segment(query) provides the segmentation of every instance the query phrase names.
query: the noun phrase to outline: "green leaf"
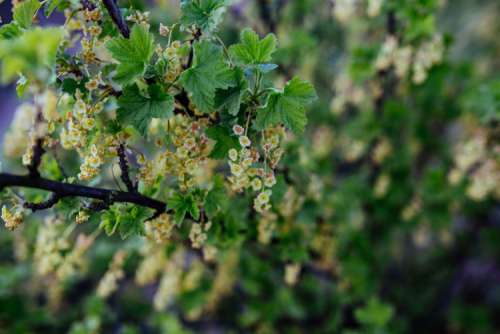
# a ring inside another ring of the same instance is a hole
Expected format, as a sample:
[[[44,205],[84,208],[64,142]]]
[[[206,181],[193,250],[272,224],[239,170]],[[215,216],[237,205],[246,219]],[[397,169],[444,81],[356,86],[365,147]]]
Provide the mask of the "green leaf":
[[[119,108],[117,117],[119,121],[133,126],[144,136],[146,135],[151,118],[168,118],[173,116],[174,102],[173,97],[167,94],[163,91],[161,86],[155,84],[148,87],[148,92],[149,96],[143,96],[136,85],[130,86],[126,88],[118,99]]]
[[[362,45],[354,48],[352,52],[348,67],[348,71],[351,77],[357,82],[362,82],[374,76],[376,69],[374,65],[378,52],[376,48],[370,45]]]
[[[152,34],[148,32],[147,28],[141,25],[136,24],[132,29],[129,40],[123,37],[116,37],[106,43],[106,47],[114,59],[119,62],[114,80],[124,85],[129,84],[137,78],[143,76],[147,65],[149,62],[154,50],[154,38]]]
[[[240,35],[241,43],[231,46],[229,50],[235,60],[240,63],[247,65],[269,63],[271,60],[272,55],[276,49],[276,38],[274,34],[268,34],[264,39],[260,40],[258,35],[252,29],[244,29]]]
[[[495,79],[489,81],[483,82],[478,86],[473,86],[470,90],[466,91],[462,98],[462,102],[466,110],[470,110],[477,114],[483,123],[494,122],[500,120],[500,79]]]
[[[146,213],[147,211],[144,207],[134,206],[128,209],[126,214],[119,216],[119,221],[118,230],[121,238],[124,239],[134,235],[144,235],[144,225],[143,221],[147,218]]]
[[[37,0],[26,0],[17,5],[14,9],[13,15],[13,19],[18,23],[20,27],[27,29],[31,27],[32,25],[33,18],[42,4]]]
[[[190,27],[194,25],[200,28],[203,33],[209,33],[214,31],[222,20],[225,9],[225,0],[183,0],[181,3],[182,16],[181,17],[181,23],[186,27]]]
[[[21,30],[16,22],[10,22],[10,23],[2,25],[0,28],[0,39],[12,39],[17,37],[21,35]]]
[[[109,236],[113,234],[118,230],[121,238],[125,239],[130,236],[135,235],[144,235],[144,220],[150,216],[150,210],[143,207],[132,205],[128,205],[125,207],[122,205],[115,204],[108,210],[102,214],[101,219],[100,228],[104,229],[105,233]]]
[[[198,220],[200,216],[200,212],[198,207],[193,197],[189,194],[184,196],[181,194],[177,193],[172,196],[168,202],[168,206],[175,211],[174,216],[174,220],[176,224],[180,225],[183,221],[187,213],[189,213],[193,219]]]
[[[266,105],[258,109],[256,121],[257,127],[262,130],[266,127],[282,123],[297,134],[303,131],[307,122],[305,106],[314,101],[317,97],[314,87],[308,82],[295,77],[287,83],[283,91],[276,91],[271,93],[268,98]]]
[[[215,97],[215,108],[223,110],[236,117],[240,109],[241,101],[243,94],[246,90],[248,88],[248,84],[244,77],[244,72],[240,69],[235,69],[234,74],[234,86],[229,88],[225,90],[217,90]]]
[[[63,0],[50,0],[45,4],[44,15],[47,17],[49,17],[57,7],[61,4]]]
[[[76,90],[78,89],[81,91],[85,91],[85,80],[82,80],[78,81],[72,78],[67,78],[62,81],[61,86],[62,91],[72,95],[75,94]]]
[[[104,211],[101,216],[101,221],[99,227],[105,231],[106,235],[110,236],[114,234],[114,233],[118,227],[119,224],[120,208],[118,204],[113,204],[109,209],[109,210]]]
[[[64,35],[64,30],[61,28],[43,28],[38,27],[24,31],[21,35],[14,38],[8,39],[0,39],[0,59],[2,67],[0,71],[2,78],[2,82],[6,83],[17,77],[19,73],[23,73],[28,79],[35,77],[39,80],[47,83],[53,78],[53,74],[55,67],[55,60],[58,47],[61,40]]]
[[[228,151],[232,148],[239,148],[239,144],[238,139],[234,136],[232,136],[230,130],[222,126],[215,126],[207,129],[206,133],[208,137],[216,142],[209,157],[215,159],[222,159],[227,157]]]
[[[260,64],[256,65],[257,69],[263,73],[267,73],[272,71],[278,67],[278,65],[277,64],[269,63],[263,63],[265,64]]]
[[[214,184],[211,190],[207,193],[204,204],[204,208],[206,213],[209,218],[211,218],[218,212],[224,210],[227,204],[227,195],[225,190],[224,183],[222,176],[218,175],[214,178]]]
[[[371,298],[368,302],[366,306],[355,311],[355,316],[358,321],[368,327],[377,328],[384,328],[391,319],[393,317],[394,311],[393,307],[389,304],[384,303],[375,298]]]
[[[272,187],[272,191],[271,200],[273,204],[274,205],[278,206],[281,202],[286,193],[288,189],[288,185],[283,175],[278,175],[276,179],[276,184]]]
[[[196,107],[203,113],[209,113],[214,111],[214,105],[215,91],[218,89],[225,89],[234,85],[233,78],[234,75],[225,62],[223,56],[222,48],[205,40],[194,44],[194,59],[193,66],[189,69],[183,72],[180,78],[181,83],[189,94]]]

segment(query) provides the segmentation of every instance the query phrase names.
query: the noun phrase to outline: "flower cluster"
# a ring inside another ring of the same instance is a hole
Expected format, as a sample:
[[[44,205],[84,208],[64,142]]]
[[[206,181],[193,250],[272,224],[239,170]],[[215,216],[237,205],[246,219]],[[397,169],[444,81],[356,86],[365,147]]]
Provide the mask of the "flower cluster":
[[[469,182],[466,193],[470,198],[479,201],[484,199],[491,194],[497,197],[500,196],[500,168],[497,160],[500,149],[500,145],[497,145],[492,148],[488,146],[487,134],[485,130],[480,129],[475,135],[458,144],[455,148],[455,153],[454,158],[455,164],[455,168],[450,171],[448,178],[451,184],[457,184],[464,179],[466,175],[469,175]]]
[[[284,277],[285,281],[287,284],[292,286],[296,284],[301,270],[301,265],[297,263],[293,263],[291,264],[287,264],[285,267],[285,273]]]
[[[276,228],[277,215],[271,211],[267,211],[260,215],[257,228],[257,233],[258,233],[257,237],[259,242],[265,245],[269,244],[271,240],[273,234]]]
[[[378,165],[379,165],[392,153],[393,149],[391,144],[387,138],[381,138],[376,144],[376,145],[372,152],[372,160]]]
[[[422,206],[422,202],[419,196],[415,196],[403,209],[401,213],[401,217],[404,221],[408,221],[414,218],[421,210]]]
[[[161,36],[168,37],[171,31],[171,29],[167,26],[166,26],[161,23],[160,23],[158,32]]]
[[[389,188],[391,181],[391,179],[389,175],[384,173],[384,174],[379,175],[375,182],[374,189],[374,194],[376,198],[381,198],[385,196]]]
[[[31,134],[30,133],[29,139],[30,137],[29,144],[27,147],[25,152],[22,157],[22,162],[24,166],[28,166],[31,164],[34,154],[34,148],[36,144],[37,138]]]
[[[215,246],[207,244],[205,244],[202,251],[203,251],[203,260],[206,262],[213,262],[216,260],[216,256],[218,253],[218,248],[215,247]]]
[[[90,213],[85,210],[80,210],[77,215],[75,219],[75,221],[77,224],[81,224],[86,222],[90,217]]]
[[[296,213],[300,210],[305,200],[304,196],[297,193],[294,187],[290,186],[287,190],[285,194],[283,199],[279,205],[279,211],[284,218],[288,219],[292,219]]]
[[[414,57],[413,70],[413,80],[416,84],[420,84],[426,80],[428,71],[432,66],[441,62],[443,56],[444,50],[444,46],[443,39],[441,35],[435,35],[432,40],[426,42],[421,45],[416,52]]]
[[[126,17],[126,20],[137,23],[138,24],[145,25],[149,27],[150,13],[149,11],[142,12],[137,10],[136,9],[133,13]]]
[[[283,140],[286,136],[285,127],[279,126],[267,128],[263,133],[263,138],[262,147],[264,154],[264,161],[271,169],[275,169],[277,165],[281,159],[284,153],[284,149],[280,145]],[[265,179],[265,183],[266,187],[271,187],[275,184],[274,174],[268,174]]]
[[[333,11],[333,13],[336,19],[340,22],[344,24],[346,23],[356,14],[357,4],[358,1],[354,0],[340,0],[334,2]]]
[[[333,147],[334,141],[334,136],[332,131],[329,127],[325,126],[321,126],[316,129],[313,135],[311,148],[313,153],[313,156],[317,158],[323,158],[327,157],[330,153]]]
[[[155,282],[158,277],[161,273],[164,268],[167,259],[165,253],[163,245],[160,245],[155,242],[151,242],[148,240],[143,246],[140,251],[143,258],[136,271],[135,281],[139,286],[143,286]]]
[[[23,103],[17,107],[14,117],[9,130],[5,135],[3,140],[3,151],[6,157],[14,158],[22,155],[28,147],[29,141],[29,136],[28,135],[32,125],[35,114],[35,105],[28,103]]]
[[[77,98],[72,111],[66,113],[66,127],[61,132],[60,137],[62,146],[67,150],[84,147],[88,139],[89,132],[95,127],[96,123],[95,116],[103,110],[103,103],[89,104],[85,103],[79,94],[77,94]]]
[[[387,37],[382,45],[375,63],[375,67],[379,70],[385,70],[394,65],[395,74],[400,78],[405,77],[411,68],[413,72],[412,78],[414,83],[419,84],[425,81],[428,71],[432,66],[441,62],[444,50],[444,46],[442,36],[438,35],[434,36],[432,40],[424,42],[414,51],[411,45],[400,46],[396,37],[391,35]]]
[[[85,156],[83,164],[80,167],[80,172],[77,177],[81,180],[89,180],[96,176],[99,172],[99,167],[103,164],[104,160],[104,152],[103,147],[99,146],[99,148],[96,144],[92,144],[90,148],[88,155]]]
[[[127,254],[125,251],[119,250],[121,251],[116,252],[113,258],[108,270],[101,279],[97,288],[97,295],[102,298],[106,298],[116,291],[118,287],[118,281],[124,277],[124,272],[122,268],[126,258]]]
[[[80,58],[86,65],[98,64],[99,60],[97,56],[97,49],[103,42],[98,38],[102,32],[102,29],[100,23],[102,17],[102,13],[98,7],[92,10],[86,9],[76,19],[71,21],[71,27],[75,30],[82,30],[83,36],[81,40],[81,45]]]
[[[181,250],[177,250],[168,260],[164,267],[162,277],[160,281],[159,287],[154,297],[153,303],[156,310],[160,311],[164,309],[173,299],[177,294],[179,290],[178,287],[179,286],[182,273],[182,266],[184,258],[184,252]]]
[[[258,150],[250,147],[252,143],[245,133],[244,128],[239,125],[234,125],[233,130],[234,134],[238,136],[240,147],[239,151],[233,148],[228,151],[231,175],[228,179],[231,184],[232,190],[239,192],[250,187],[254,192],[259,192],[254,201],[254,208],[261,213],[270,208],[269,200],[272,193],[271,188],[276,182],[274,171],[282,156],[284,151],[280,146],[280,144],[285,135],[284,129],[280,126],[274,127],[267,129],[263,132],[262,146],[263,154],[263,167],[256,167],[261,160],[261,156]]]
[[[182,63],[182,56],[180,53],[180,49],[182,45],[180,41],[173,41],[165,50],[163,53],[168,62],[167,68],[167,72],[166,72],[164,77],[165,81],[170,83],[175,81],[182,71],[183,70]]]
[[[82,272],[83,271],[87,263],[86,257],[84,256],[86,252],[94,242],[94,236],[88,236],[81,234],[77,237],[75,246],[71,250],[70,252],[66,254],[62,262],[58,268],[56,274],[58,279],[63,280]]]
[[[233,148],[229,150],[228,154],[230,159],[229,163],[231,174],[229,180],[231,183],[231,188],[235,191],[240,192],[246,188],[252,187],[255,191],[259,191],[262,187],[262,180],[254,176],[264,177],[264,170],[261,168],[252,168],[251,166],[259,161],[259,153],[255,150],[250,150],[246,148],[243,148],[239,151]]]
[[[97,7],[93,9],[92,10],[87,8],[83,11],[83,17],[84,17],[86,21],[98,22],[102,18],[102,14],[101,10]]]
[[[496,198],[500,198],[500,166],[496,160],[492,159],[487,159],[471,176],[471,182],[467,190],[467,195],[471,198],[475,200],[482,200],[491,194]]]
[[[368,3],[366,11],[367,11],[367,15],[370,17],[374,17],[378,16],[384,3],[384,0],[368,0]]]
[[[362,140],[356,139],[345,135],[340,138],[339,142],[342,143],[340,147],[342,151],[344,159],[349,162],[353,162],[360,158],[366,151],[368,146],[366,142]]]
[[[271,207],[270,202],[270,198],[273,190],[267,189],[258,194],[254,201],[254,208],[257,212],[262,213],[265,211],[269,210]]]
[[[162,213],[161,215],[153,220],[146,222],[146,235],[151,239],[157,243],[161,244],[167,242],[170,238],[176,223],[172,220],[170,215],[166,213]]]
[[[1,217],[2,219],[5,223],[5,227],[10,230],[14,230],[15,229],[21,225],[23,221],[23,217],[22,210],[19,208],[16,209],[15,212],[11,212],[5,205],[3,207],[2,205]]]
[[[310,181],[307,187],[307,197],[317,202],[319,202],[322,198],[324,194],[325,183],[326,183],[324,179],[320,178],[317,174],[313,174],[310,179]],[[299,211],[302,206],[304,200],[303,196],[298,196],[298,200],[296,204],[295,205],[295,210]]]
[[[202,247],[205,242],[207,238],[207,236],[206,232],[210,229],[211,225],[210,221],[205,224],[197,223],[193,223],[189,234],[189,238],[191,242],[193,248],[198,249],[202,248]]]
[[[203,262],[200,260],[195,258],[190,264],[189,269],[184,276],[182,283],[182,291],[192,291],[198,287],[203,276],[204,270],[205,268]]]
[[[193,187],[196,183],[196,178],[198,171],[205,163],[210,152],[210,147],[208,138],[204,131],[208,124],[209,120],[204,118],[194,121],[189,120],[186,116],[179,115],[174,118],[169,120],[169,126],[174,132],[173,144],[176,150],[172,152],[170,157],[167,153],[162,157],[163,161],[164,171],[169,174],[174,174],[177,178],[179,182],[179,187],[183,190]]]
[[[56,93],[51,89],[46,89],[43,94],[35,96],[35,100],[42,110],[42,115],[45,120],[49,123],[49,132],[53,132],[54,124],[52,123],[60,120],[60,116],[57,110],[57,106],[58,100]]]
[[[147,160],[144,156],[139,156],[138,162],[141,166],[139,172],[139,178],[146,184],[150,185],[160,176],[172,175],[176,177],[178,182],[179,188],[183,191],[191,188],[197,184],[200,173],[201,167],[206,165],[207,159],[211,149],[208,138],[204,131],[208,123],[208,119],[203,118],[193,121],[186,116],[182,115],[177,115],[163,123],[170,134],[168,141],[172,144],[171,148],[159,154],[152,160]]]
[[[334,82],[334,86],[335,94],[330,103],[330,110],[333,114],[337,115],[341,115],[344,111],[347,105],[359,105],[363,103],[367,98],[368,94],[366,89],[358,84],[355,84],[346,71],[344,71],[336,78]]]
[[[42,276],[44,276],[56,272],[60,265],[63,263],[64,259],[63,253],[69,249],[70,245],[66,233],[61,233],[63,228],[63,222],[53,217],[47,217],[43,225],[40,226],[37,236],[34,255],[34,262],[36,265],[37,273]]]
[[[406,76],[409,70],[411,65],[412,55],[412,46],[399,46],[399,43],[396,37],[390,34],[385,40],[380,50],[376,60],[375,65],[376,69],[380,71],[385,70],[394,65],[395,74],[400,78]]]

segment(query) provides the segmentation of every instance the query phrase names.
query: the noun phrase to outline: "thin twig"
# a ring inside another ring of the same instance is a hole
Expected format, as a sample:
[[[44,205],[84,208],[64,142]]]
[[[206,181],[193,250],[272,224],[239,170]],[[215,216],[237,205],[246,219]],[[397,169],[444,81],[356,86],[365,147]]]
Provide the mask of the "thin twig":
[[[191,67],[194,57],[194,42],[199,40],[202,34],[200,30],[198,29],[197,29],[193,32],[193,36],[192,39],[189,40],[190,45],[190,49],[188,57],[188,60],[184,68],[187,69]]]
[[[121,172],[121,179],[126,186],[129,192],[137,192],[137,182],[133,182],[130,177],[129,171],[129,167],[126,155],[125,148],[123,143],[120,143],[120,144],[117,150],[118,155],[119,159],[119,165]]]
[[[24,208],[30,209],[34,212],[36,211],[48,209],[52,207],[59,202],[60,198],[57,194],[58,193],[52,193],[49,198],[45,201],[38,203],[29,202],[25,202],[23,205]]]
[[[55,181],[44,178],[33,178],[28,175],[18,175],[6,173],[0,173],[0,190],[9,187],[20,187],[31,188],[49,191],[53,193],[60,199],[66,197],[79,197],[90,198],[103,201],[111,204],[116,203],[130,203],[149,208],[162,212],[167,212],[166,203],[154,199],[137,193],[119,191],[87,186]]]
[[[93,201],[89,203],[85,205],[84,204],[85,209],[86,209],[97,212],[103,211],[108,209],[110,205],[108,202],[104,201]]]
[[[37,138],[33,147],[33,158],[32,156],[31,163],[27,166],[29,173],[30,177],[31,177],[35,178],[40,176],[38,169],[40,165],[42,157],[45,152],[45,150],[43,147],[43,143],[44,139],[42,138]]]
[[[130,31],[128,26],[121,14],[120,10],[115,0],[103,0],[103,3],[109,14],[112,20],[115,24],[120,32],[123,36],[124,37],[128,39],[130,36]]]

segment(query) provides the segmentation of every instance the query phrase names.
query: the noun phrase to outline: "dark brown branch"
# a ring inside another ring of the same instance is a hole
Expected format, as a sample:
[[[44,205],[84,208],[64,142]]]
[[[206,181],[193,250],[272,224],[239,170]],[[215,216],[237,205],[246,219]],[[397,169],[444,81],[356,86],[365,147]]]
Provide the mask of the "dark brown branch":
[[[396,16],[394,10],[392,10],[388,12],[386,24],[386,29],[388,34],[391,35],[396,35],[397,29],[397,23]]]
[[[191,48],[189,53],[187,62],[185,66],[184,65],[184,69],[186,69],[190,68],[193,62],[194,55],[194,51],[192,45],[193,41],[191,41]]]
[[[129,172],[129,167],[125,151],[125,146],[121,143],[119,146],[117,151],[119,159],[119,165],[121,172],[121,179],[126,186],[128,191],[133,193],[137,193],[137,183],[135,183],[131,180]]]
[[[181,92],[174,96],[175,100],[180,106],[182,108],[177,108],[177,106],[174,110],[174,114],[185,114],[194,119],[206,117],[206,115],[199,115],[195,114],[195,113],[190,106],[191,105],[190,100],[186,91],[182,90]],[[216,116],[217,118],[217,113]]]
[[[55,205],[61,199],[68,197],[79,197],[95,199],[96,200],[85,206],[86,209],[97,211],[107,210],[112,203],[129,203],[152,209],[155,211],[153,215],[144,222],[146,222],[154,219],[158,217],[163,213],[172,213],[172,210],[168,210],[166,203],[154,199],[143,195],[137,192],[127,192],[86,186],[61,182],[38,177],[34,179],[28,175],[18,175],[6,173],[0,173],[0,191],[8,187],[20,187],[44,190],[52,192],[51,197],[46,201],[39,203],[25,203],[24,207],[34,211],[48,209]],[[187,218],[198,221],[188,213]],[[202,215],[202,219],[207,219],[203,210]]]
[[[45,201],[38,203],[26,202],[23,204],[24,208],[30,209],[35,212],[36,211],[48,209],[54,206],[60,200],[60,196],[55,193],[52,193],[50,197]]]
[[[40,176],[38,169],[40,165],[42,157],[45,152],[45,150],[43,147],[43,143],[44,139],[42,138],[37,138],[33,147],[33,158],[32,156],[31,163],[27,166],[29,173],[30,177],[35,178]]]
[[[110,203],[103,201],[93,201],[89,203],[85,205],[84,204],[84,208],[92,211],[98,212],[109,209]]]
[[[375,109],[377,113],[381,112],[384,104],[387,100],[389,98],[393,95],[397,82],[395,77],[393,68],[391,67],[387,69],[382,70],[377,73],[378,79],[382,86],[382,94],[375,99]],[[397,29],[397,23],[394,11],[390,11],[387,13],[386,26],[387,35],[396,37]]]
[[[112,20],[115,24],[120,32],[125,38],[129,38],[130,34],[130,31],[128,26],[121,14],[120,10],[116,2],[116,0],[103,0],[103,3],[109,14]]]
[[[137,193],[125,192],[66,183],[38,177],[34,179],[28,175],[17,175],[5,173],[0,173],[0,190],[7,187],[21,187],[39,189],[49,191],[55,194],[59,199],[66,197],[82,197],[96,199],[110,204],[115,203],[129,203],[150,208],[160,213],[167,212],[166,203],[154,199]]]
[[[44,137],[36,137],[33,144],[32,151],[32,158],[29,165],[27,167],[30,177],[36,178],[40,175],[38,170],[41,163],[42,157],[46,150],[43,147],[44,141]],[[41,106],[37,106],[37,111],[35,119],[34,128],[33,130],[36,134],[36,130],[40,123],[44,122],[43,114]]]
[[[189,41],[190,45],[190,52],[189,50],[188,60],[185,66],[184,65],[184,69],[187,69],[191,67],[194,57],[194,42],[199,40],[201,36],[201,31],[198,29],[197,29],[193,32],[193,36],[191,40]]]
[[[190,105],[190,101],[186,91],[184,90],[181,91],[181,92],[174,96],[175,100],[184,108],[186,112],[190,115],[192,114],[192,112],[189,107]]]

